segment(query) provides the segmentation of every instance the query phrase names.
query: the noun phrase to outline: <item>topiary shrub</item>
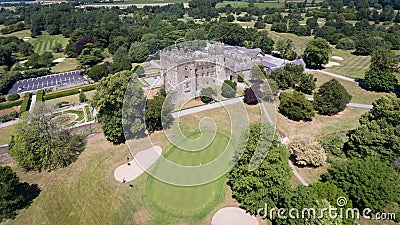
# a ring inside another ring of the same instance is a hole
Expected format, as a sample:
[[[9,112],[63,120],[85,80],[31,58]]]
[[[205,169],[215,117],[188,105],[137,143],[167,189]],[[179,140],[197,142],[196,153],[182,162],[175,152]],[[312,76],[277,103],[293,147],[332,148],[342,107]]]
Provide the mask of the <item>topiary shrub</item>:
[[[236,89],[237,83],[230,80],[225,80],[223,84],[222,83],[221,91],[221,95],[226,98],[231,98],[235,97],[236,93]]]
[[[202,102],[208,104],[206,103],[210,103],[215,98],[213,97],[217,95],[216,89],[215,91],[214,89],[210,87],[205,87],[207,88],[202,88],[200,92],[200,97]]]
[[[241,83],[245,81],[244,80],[243,74],[238,74],[237,80],[239,80],[237,81]]]
[[[299,120],[307,121],[311,121],[315,114],[313,110],[313,106],[311,102],[310,101],[306,99],[304,94],[296,91],[294,91],[292,95],[292,93],[287,93],[285,92],[280,94],[280,104],[278,108],[280,113],[290,119],[296,121],[301,121]]]

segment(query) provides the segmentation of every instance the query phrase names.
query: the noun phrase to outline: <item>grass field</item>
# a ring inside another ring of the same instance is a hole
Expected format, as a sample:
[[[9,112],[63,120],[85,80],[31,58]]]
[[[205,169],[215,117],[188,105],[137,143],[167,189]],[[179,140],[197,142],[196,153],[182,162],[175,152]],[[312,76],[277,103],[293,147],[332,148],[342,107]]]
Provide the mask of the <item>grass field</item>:
[[[56,45],[57,43],[61,43],[64,48],[67,45],[68,41],[68,39],[63,37],[60,33],[60,35],[50,35],[46,32],[44,32],[36,38],[29,40],[29,42],[33,45],[34,49],[35,52],[40,53],[47,51],[52,51],[52,47]]]
[[[297,54],[302,55],[307,45],[313,38],[314,37],[308,36],[298,36],[294,34],[288,33],[278,33],[273,31],[269,31],[271,29],[268,29],[269,32],[269,36],[275,41],[276,44],[279,40],[285,40],[289,39],[293,41],[294,48],[297,53]]]
[[[22,39],[22,38],[27,37],[31,37],[31,33],[30,30],[26,29],[28,30],[23,30],[19,31],[4,35],[0,35],[1,36],[15,36]]]
[[[316,115],[311,122],[298,122],[290,120],[282,115],[277,113],[277,127],[287,135],[291,139],[298,137],[310,137],[318,139],[322,139],[331,136],[335,135],[344,136],[349,130],[354,129],[359,125],[359,119],[362,114],[366,113],[369,109],[348,108],[336,115],[332,116],[328,116]]]
[[[213,214],[221,207],[238,205],[231,198],[224,179],[219,180],[207,185],[196,188],[177,188],[169,186],[154,180],[146,174],[141,176],[131,183],[135,185],[133,189],[116,181],[113,174],[115,168],[126,161],[126,157],[131,155],[125,144],[119,145],[114,145],[106,141],[102,134],[90,135],[85,150],[74,163],[67,167],[50,172],[33,172],[25,173],[19,168],[14,168],[22,181],[38,184],[42,191],[34,201],[31,206],[26,209],[21,210],[17,218],[6,224],[129,224],[167,225],[171,224],[209,225]],[[150,136],[153,142],[162,146],[166,152],[166,157],[182,162],[194,164],[198,163],[202,160],[209,160],[215,157],[222,143],[226,141],[223,135],[230,130],[229,123],[226,119],[225,109],[220,108],[182,117],[181,121],[186,125],[182,127],[184,133],[197,132],[199,128],[198,123],[203,116],[212,116],[219,126],[225,126],[217,131],[222,133],[207,151],[203,153],[199,152],[201,157],[195,158],[181,153],[170,144],[162,132],[156,132]],[[196,210],[197,216],[189,218],[181,218],[185,211],[177,211],[180,215],[172,216],[176,211],[172,208],[163,208],[164,204],[176,207],[177,210],[184,208],[188,214]],[[257,114],[260,110],[255,106],[248,106],[249,116],[252,120],[257,120]],[[172,199],[174,195],[180,199]]]
[[[123,185],[115,181],[113,174],[113,169],[119,164],[124,161],[129,152],[125,145],[113,145],[107,142],[102,135],[95,135],[90,137],[90,141],[86,148],[77,161],[68,167],[51,172],[45,172],[39,173],[35,172],[23,173],[20,169],[16,169],[21,179],[30,183],[34,183],[38,184],[42,191],[39,196],[30,207],[21,211],[15,220],[10,221],[8,224],[102,224],[106,223],[121,224],[136,224],[134,216],[142,210],[147,210],[144,206],[146,204],[142,196],[144,189],[144,183],[145,177],[141,177],[136,183],[135,190],[130,189],[127,185]]]
[[[14,126],[9,126],[1,128],[0,129],[0,145],[8,144],[10,142],[11,138],[12,131]]]
[[[326,164],[317,168],[313,168],[307,167],[302,168],[296,167],[296,169],[299,173],[304,179],[309,184],[317,182],[320,180],[322,174],[326,173],[331,164]]]
[[[349,107],[342,112],[333,116],[326,116],[316,115],[312,122],[296,122],[288,119],[281,114],[277,114],[277,127],[284,132],[291,138],[304,136],[313,137],[319,139],[336,134],[342,136],[343,136],[351,129],[358,127],[358,121],[362,114],[370,110],[367,109],[362,109]],[[337,79],[353,97],[351,103],[370,104],[375,100],[385,95],[390,95],[386,93],[382,93],[370,92],[363,89],[356,83],[339,79]],[[332,79],[332,77],[318,73],[312,73],[317,80],[317,87]]]
[[[340,79],[335,79],[337,80],[341,83],[352,96],[351,102],[355,103],[366,104],[370,104],[375,100],[385,95],[389,95],[396,96],[393,94],[368,91],[362,88],[358,85],[358,83],[347,81]],[[330,76],[316,72],[313,72],[314,77],[317,78],[317,87],[321,86],[324,83],[332,79]]]
[[[122,3],[127,4],[149,4],[166,3],[186,3],[190,1],[188,0],[127,0]],[[113,4],[121,4],[121,2],[116,2]],[[109,4],[108,2],[107,4]]]
[[[57,102],[66,101],[70,104],[75,105],[79,104],[79,94],[74,94],[76,95],[72,95],[59,98],[49,100],[45,101],[45,103],[51,105],[55,105]],[[89,101],[90,100],[93,98],[95,91],[96,90],[92,90],[92,91],[85,92],[86,97]]]
[[[368,70],[370,63],[371,57],[369,56],[358,56],[351,54],[351,51],[347,51],[334,48],[333,49],[333,56],[339,56],[343,58],[345,60],[339,60],[331,59],[331,61],[341,64],[340,66],[334,66],[326,69],[327,71],[339,74],[345,76],[353,78],[363,78],[364,76],[365,71]]]
[[[63,61],[58,63],[52,67],[51,68],[51,72],[53,73],[57,73],[69,71],[75,70],[79,65],[78,61],[74,58],[65,58]]]

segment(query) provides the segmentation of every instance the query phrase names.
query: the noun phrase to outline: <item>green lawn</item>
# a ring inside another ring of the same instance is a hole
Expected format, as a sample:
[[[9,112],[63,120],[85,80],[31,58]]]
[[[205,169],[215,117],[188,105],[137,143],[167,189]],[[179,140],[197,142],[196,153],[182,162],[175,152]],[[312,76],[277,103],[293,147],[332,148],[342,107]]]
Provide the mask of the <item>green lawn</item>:
[[[394,97],[394,94],[383,93],[368,91],[360,87],[359,87],[358,83],[347,81],[340,79],[335,79],[337,80],[341,83],[352,96],[351,102],[355,103],[366,104],[370,104],[375,100],[385,95],[393,95]],[[324,83],[332,79],[330,76],[316,72],[312,73],[317,80],[317,87],[318,87]]]
[[[58,43],[61,43],[64,48],[67,45],[68,41],[68,39],[63,37],[61,34],[57,35],[50,35],[46,32],[44,32],[36,38],[34,38],[28,41],[33,45],[35,52],[40,53],[47,51],[51,51],[53,46],[54,46]]]
[[[217,204],[223,200],[225,178],[223,177],[216,181],[199,186],[189,187],[176,186],[159,181],[152,177],[149,177],[147,184],[147,195],[153,207],[163,213],[180,218],[201,219],[209,213]],[[170,161],[181,165],[192,166],[203,164],[210,162],[219,156],[224,151],[226,146],[230,139],[218,132],[213,142],[201,151],[186,151],[174,146],[169,150],[165,156]],[[197,137],[199,133],[190,134],[190,138]]]
[[[324,116],[317,114],[316,115],[311,122],[304,122],[302,121],[298,122],[291,120],[284,116],[279,113],[277,115],[277,125],[278,129],[287,135],[291,139],[304,136],[317,139],[317,140],[336,135],[344,137],[348,131],[356,128],[359,124],[359,119],[361,115],[369,111],[368,109],[352,108],[349,107],[342,112],[337,115],[331,116]]]
[[[15,36],[22,39],[22,38],[27,37],[31,37],[31,33],[29,29],[25,30],[23,30],[19,31],[4,35],[0,35],[1,36]]]
[[[333,49],[333,56],[338,56],[343,58],[345,60],[340,60],[332,59],[331,57],[331,61],[336,62],[340,64],[340,66],[334,66],[326,69],[327,71],[339,74],[345,76],[353,78],[363,78],[364,76],[365,71],[368,70],[370,63],[370,56],[358,56],[351,54],[351,51],[347,51],[334,48]]]
[[[15,11],[16,7],[17,6],[4,6],[0,7],[1,8],[8,9],[6,10],[11,10]]]
[[[10,142],[11,138],[12,131],[14,126],[9,126],[1,128],[0,129],[0,145],[8,144]]]
[[[130,152],[125,144],[115,145],[108,142],[102,134],[95,134],[88,137],[88,141],[84,152],[79,156],[78,160],[67,167],[50,172],[24,172],[19,168],[13,168],[18,174],[22,182],[37,183],[42,191],[29,207],[20,211],[16,218],[6,224],[122,224],[175,225],[179,224],[194,225],[209,225],[213,214],[221,207],[237,205],[230,197],[224,178],[202,186],[188,188],[171,186],[160,182],[146,174],[129,183],[135,184],[133,189],[126,184],[122,184],[116,181],[113,174],[116,167],[126,162],[126,156],[132,157]],[[199,130],[198,123],[202,116],[211,114],[216,121],[217,127],[223,126],[213,142],[205,149],[196,153],[187,153],[173,147],[161,132],[156,132],[150,136],[154,144],[162,146],[164,151],[164,156],[176,162],[194,165],[214,159],[224,148],[227,138],[222,134],[227,134],[230,128],[225,109],[221,108],[181,117],[182,121],[185,125],[182,131],[186,134],[193,133],[197,135]],[[251,107],[250,113],[256,114],[256,110]],[[257,120],[257,116],[251,116],[252,119]],[[191,139],[197,136],[190,136]]]
[[[210,225],[210,219],[216,209],[213,207],[221,207],[226,206],[222,202],[227,190],[223,180],[210,184],[209,188],[195,189],[191,191],[185,191],[181,188],[179,193],[170,193],[174,195],[179,194],[181,200],[185,199],[187,205],[191,200],[193,205],[197,204],[192,200],[198,200],[207,205],[210,211],[203,210],[203,217],[182,219],[174,217],[154,208],[153,203],[147,197],[150,178],[147,174],[142,175],[133,182],[135,188],[129,188],[128,184],[123,184],[116,181],[113,174],[115,168],[126,161],[126,156],[131,156],[125,144],[119,145],[114,145],[106,141],[102,134],[90,135],[85,151],[79,156],[78,160],[66,168],[59,169],[51,172],[32,172],[24,173],[20,168],[14,168],[20,177],[21,181],[38,184],[41,190],[40,194],[28,208],[21,210],[15,219],[5,224],[43,224],[47,225],[60,224],[123,224],[174,225],[178,224],[203,225]],[[215,188],[215,197],[211,192],[211,188]],[[174,189],[166,189],[170,191]]]
[[[52,67],[51,68],[51,72],[54,73],[66,72],[69,71],[76,70],[79,64],[77,60],[74,58],[65,58],[63,61],[58,63]]]
[[[272,31],[271,32],[269,27],[268,29],[269,33],[269,35],[275,42],[276,43],[280,40],[285,40],[289,39],[293,41],[294,48],[296,52],[300,55],[302,55],[307,45],[313,38],[314,37],[308,36],[299,36],[294,34],[288,33],[280,33]]]
[[[16,218],[7,224],[102,224],[106,223],[121,224],[135,224],[133,217],[135,213],[140,211],[145,203],[141,196],[144,190],[144,176],[136,182],[137,186],[134,190],[130,189],[127,185],[123,185],[115,180],[113,176],[113,169],[122,162],[125,162],[125,158],[129,153],[125,145],[114,146],[106,141],[102,135],[95,135],[90,138],[91,140],[77,161],[68,167],[51,172],[34,172],[24,173],[21,169],[15,168],[22,181],[38,184],[42,191],[29,208],[21,210]]]

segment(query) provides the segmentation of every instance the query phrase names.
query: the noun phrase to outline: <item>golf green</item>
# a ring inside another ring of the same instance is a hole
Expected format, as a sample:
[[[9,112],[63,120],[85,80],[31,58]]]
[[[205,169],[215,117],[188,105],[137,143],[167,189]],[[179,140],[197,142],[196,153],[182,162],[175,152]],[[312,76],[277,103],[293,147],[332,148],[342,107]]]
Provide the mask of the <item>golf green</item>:
[[[225,184],[225,176],[219,179],[210,183],[198,186],[188,187],[176,186],[162,182],[150,176],[149,175],[146,188],[147,196],[152,204],[157,210],[175,217],[196,217],[198,218],[206,216],[219,202],[223,201]],[[205,148],[199,151],[192,152],[183,150],[175,146],[170,149],[164,157],[178,164],[190,166],[191,165],[197,165],[206,163],[211,161],[220,155],[224,150],[229,141],[228,137],[219,133],[218,132],[212,142]],[[199,135],[195,133],[189,136],[192,137]]]

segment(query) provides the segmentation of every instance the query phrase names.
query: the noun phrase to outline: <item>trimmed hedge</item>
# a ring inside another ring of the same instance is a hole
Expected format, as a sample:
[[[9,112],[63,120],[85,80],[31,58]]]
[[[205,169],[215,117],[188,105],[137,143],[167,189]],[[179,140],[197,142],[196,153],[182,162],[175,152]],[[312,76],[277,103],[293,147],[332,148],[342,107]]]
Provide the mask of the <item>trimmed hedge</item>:
[[[0,110],[11,108],[15,106],[18,106],[22,104],[23,100],[20,100],[16,101],[8,102],[0,104]]]
[[[2,123],[10,121],[15,119],[19,117],[19,113],[17,111],[13,111],[7,114],[3,115],[0,116],[0,122]]]
[[[31,93],[27,92],[29,93],[25,93],[24,96],[23,101],[20,108],[20,113],[22,114],[24,112],[29,111],[29,109],[31,101]]]
[[[14,101],[19,99],[21,97],[17,94],[11,94],[7,97],[7,101]]]
[[[44,90],[40,89],[42,90],[38,90],[37,93],[36,101],[38,101],[43,102],[44,100],[44,93],[45,95]]]
[[[93,90],[96,88],[96,84],[91,84],[93,85],[89,85],[75,88],[62,91],[56,92],[51,93],[47,94],[44,95],[44,100],[49,100],[63,97],[72,95],[79,94],[79,89],[81,89],[83,93],[84,92],[85,92]]]

